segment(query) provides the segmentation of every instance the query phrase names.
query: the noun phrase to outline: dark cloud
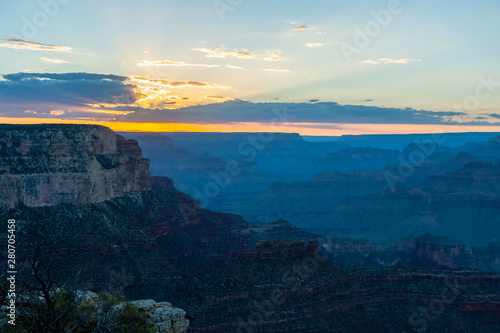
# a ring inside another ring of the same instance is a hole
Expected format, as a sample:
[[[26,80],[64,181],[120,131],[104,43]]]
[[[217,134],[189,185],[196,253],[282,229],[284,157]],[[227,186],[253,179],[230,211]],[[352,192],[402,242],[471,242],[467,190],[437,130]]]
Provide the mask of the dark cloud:
[[[466,115],[461,112],[435,112],[408,108],[404,109],[354,105],[341,105],[333,102],[305,103],[254,103],[243,101],[230,101],[226,103],[195,106],[178,110],[153,110],[141,108],[134,108],[135,112],[125,116],[121,119],[125,121],[164,122],[199,123],[264,122],[276,121],[277,114],[282,115],[284,119],[277,119],[278,121],[324,123],[362,123],[385,124],[455,124],[444,119],[444,117],[459,116]],[[115,108],[115,110],[130,110],[130,108],[121,108]]]
[[[110,74],[99,74],[87,73],[81,72],[83,73],[64,73],[60,74],[54,73],[19,73],[3,75],[4,79],[11,81],[17,82],[31,80],[49,79],[53,80],[66,81],[80,81],[84,80],[91,81],[97,81],[106,80],[119,81],[123,82],[123,81],[127,80],[127,77]]]
[[[310,98],[309,103],[315,103],[321,101],[318,99],[311,99]]]
[[[48,51],[67,52],[72,53],[72,48],[66,46],[52,45],[33,42],[26,41],[19,39],[2,39],[5,43],[0,44],[0,47],[15,49],[23,49],[39,51]]]
[[[359,105],[342,105],[332,102],[320,102],[314,99],[307,103],[283,103],[278,101],[271,103],[254,103],[238,100],[229,101],[222,103],[194,106],[174,110],[159,108],[175,102],[171,100],[166,101],[161,105],[156,105],[151,108],[140,107],[135,104],[139,97],[134,91],[136,87],[128,77],[114,75],[83,73],[54,74],[18,73],[6,75],[0,81],[0,111],[4,116],[27,117],[50,117],[57,116],[63,119],[74,119],[85,116],[85,112],[93,111],[92,116],[100,120],[109,119],[110,115],[118,121],[141,122],[195,123],[269,122],[274,121],[296,123],[321,123],[327,125],[333,123],[409,124],[459,124],[449,119],[458,116],[467,116],[465,112],[437,112],[407,108],[389,108]],[[195,81],[163,81],[171,86],[187,86],[205,87],[206,83]],[[220,101],[224,98],[232,98],[214,94],[209,96],[215,101]],[[474,122],[473,125],[492,125],[485,122]],[[500,119],[500,114],[491,114],[488,116]],[[91,108],[95,104],[102,104],[98,107]]]
[[[488,116],[495,118],[496,118],[500,119],[500,114],[496,114],[492,113],[494,114],[488,114]]]
[[[134,102],[137,98],[132,85],[126,83],[127,77],[114,75],[83,73],[67,73],[63,74],[45,73],[17,73],[2,76],[4,80],[0,80],[0,106],[5,110],[4,115],[19,116],[19,112],[23,112],[28,109],[35,110],[42,114],[60,106],[67,106],[77,108],[91,104],[108,103],[114,104],[121,103],[129,104]]]

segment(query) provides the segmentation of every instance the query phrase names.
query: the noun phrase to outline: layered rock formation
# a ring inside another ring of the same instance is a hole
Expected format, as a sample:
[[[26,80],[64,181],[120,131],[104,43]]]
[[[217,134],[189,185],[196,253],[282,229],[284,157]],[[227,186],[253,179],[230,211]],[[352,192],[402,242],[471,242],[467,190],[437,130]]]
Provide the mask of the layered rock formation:
[[[232,254],[233,257],[264,260],[287,260],[299,258],[304,258],[308,256],[314,256],[318,251],[318,247],[311,239],[307,245],[302,241],[265,240],[267,241],[259,241],[254,249],[245,248],[240,251],[234,251]]]
[[[298,228],[284,219],[276,222],[265,224],[255,229],[256,236],[262,239],[275,240],[300,240],[304,242],[314,239],[317,243],[322,244],[323,249],[321,253],[327,255],[332,262],[351,268],[410,267],[416,268],[460,270],[473,271],[480,267],[483,271],[498,271],[500,247],[493,241],[489,246],[474,249],[462,242],[429,234],[416,237],[408,237],[386,245],[379,245],[372,243],[367,240],[358,238],[326,237],[308,233]],[[253,253],[257,252],[258,248],[247,252]],[[254,254],[254,258],[259,257]],[[292,243],[283,241],[283,243]]]
[[[0,208],[5,209],[13,208],[23,205],[31,207],[49,206],[60,204],[88,204],[102,202],[132,191],[151,190],[150,160],[143,159],[141,149],[135,140],[126,140],[106,127],[89,125],[0,125]]]
[[[124,192],[123,196],[96,203],[42,207],[20,207],[10,211],[0,210],[0,220],[15,219],[18,230],[19,258],[29,258],[41,244],[40,254],[62,278],[74,279],[75,271],[94,290],[108,292],[120,291],[130,299],[145,299],[170,300],[189,313],[190,332],[322,332],[373,332],[435,331],[470,332],[479,327],[492,332],[500,330],[496,309],[500,301],[500,278],[479,273],[455,272],[440,270],[387,269],[368,272],[340,266],[335,263],[349,243],[321,242],[320,255],[315,243],[276,241],[262,242],[253,249],[245,248],[243,244],[257,243],[259,235],[266,234],[265,239],[280,238],[279,234],[291,235],[298,240],[308,235],[283,221],[254,229],[238,216],[202,210],[199,203],[174,188],[172,180],[157,177],[151,191]],[[81,144],[78,151],[61,155],[67,157],[63,165],[47,163],[54,170],[61,169],[56,177],[79,172],[85,174],[95,158],[101,167],[97,168],[95,177],[104,177],[107,171],[120,167],[98,156],[114,156],[112,147],[105,148],[107,135],[90,145]],[[458,250],[466,254],[468,248],[451,244],[445,247],[434,246],[435,240],[425,237],[398,252],[420,260],[436,256],[436,265],[449,267],[449,261],[442,255]],[[173,310],[168,303],[147,302],[142,308],[153,310],[158,330],[183,330],[182,311]],[[44,152],[30,161],[31,165],[19,166],[16,161],[26,161],[19,143],[10,148],[6,144],[3,167],[15,176],[15,170],[25,170],[41,165],[51,156],[43,146],[36,149]],[[352,241],[348,251],[359,251],[360,264],[372,258],[373,248],[367,241]],[[26,261],[19,264],[19,280],[31,277]],[[493,264],[497,248],[494,243],[485,254]],[[119,182],[134,182],[128,173],[113,180]],[[130,147],[117,143],[122,140],[115,136],[118,149],[130,152]],[[0,255],[0,262],[6,262],[7,254],[4,250]],[[7,239],[5,228],[0,234],[0,239]],[[140,161],[136,155],[128,160]],[[81,158],[77,164],[70,158]],[[468,257],[452,255],[451,259]],[[34,175],[44,173],[35,169]],[[29,177],[28,172],[17,173]],[[132,141],[126,145],[135,147]],[[88,162],[82,156],[89,156]]]
[[[401,238],[429,233],[433,235],[440,235],[461,241],[473,246],[484,246],[500,237],[499,215],[500,199],[500,166],[478,161],[469,163],[459,170],[440,175],[430,177],[422,183],[412,186],[397,186],[393,192],[388,190],[372,195],[347,198],[338,206],[333,209],[331,215],[324,221],[324,225],[331,224],[335,221],[335,235],[365,238],[376,243],[384,243],[388,241],[395,241]]]
[[[156,302],[152,299],[145,300],[139,300],[131,302],[134,305],[141,311],[147,312],[155,326],[156,332],[161,333],[183,333],[187,332],[189,321],[185,318],[186,314],[184,310],[174,307],[169,302]]]

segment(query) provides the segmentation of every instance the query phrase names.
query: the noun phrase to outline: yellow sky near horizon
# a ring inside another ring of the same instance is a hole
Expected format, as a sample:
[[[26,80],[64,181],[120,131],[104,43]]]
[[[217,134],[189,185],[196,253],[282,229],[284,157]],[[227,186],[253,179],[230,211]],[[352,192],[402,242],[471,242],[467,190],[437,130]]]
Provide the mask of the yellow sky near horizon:
[[[11,124],[40,124],[47,123],[54,124],[58,123],[73,124],[85,124],[102,125],[110,128],[115,131],[124,132],[173,132],[177,131],[200,132],[270,132],[297,133],[304,136],[333,136],[350,135],[373,134],[415,134],[436,133],[481,132],[500,132],[500,126],[445,125],[401,124],[371,124],[361,123],[351,124],[347,123],[337,124],[313,123],[278,123],[274,124],[266,123],[254,123],[246,122],[230,124],[203,124],[181,123],[150,123],[128,122],[113,122],[81,120],[81,121],[46,118],[16,118],[0,117],[0,123]]]

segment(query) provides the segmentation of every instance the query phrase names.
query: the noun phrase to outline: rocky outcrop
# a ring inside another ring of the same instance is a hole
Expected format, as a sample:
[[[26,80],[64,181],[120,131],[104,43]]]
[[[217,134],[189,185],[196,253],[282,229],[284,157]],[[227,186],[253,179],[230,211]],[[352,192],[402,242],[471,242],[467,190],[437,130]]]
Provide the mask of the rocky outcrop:
[[[151,321],[155,327],[157,333],[186,333],[189,325],[189,320],[186,319],[186,312],[183,310],[172,306],[172,304],[168,302],[157,302],[152,299],[146,299],[142,300],[120,303],[116,308],[121,308],[128,303],[130,303],[136,307],[140,311],[144,312],[149,316]],[[84,301],[97,302],[99,301],[99,296],[97,293],[90,291],[77,291],[77,297]]]
[[[106,127],[89,125],[1,125],[0,133],[0,208],[5,209],[14,208],[23,205],[31,207],[50,206],[60,204],[87,204],[96,203],[122,196],[127,192],[147,190],[151,190],[150,161],[142,158],[142,150],[135,140],[126,140]]]
[[[471,248],[462,242],[444,237],[440,237],[429,234],[425,234],[418,237],[411,237],[389,244],[385,247],[379,246],[376,251],[377,262],[381,264],[385,265],[392,260],[394,266],[399,265],[408,267],[449,269],[473,271],[477,268],[478,257],[476,258]]]
[[[255,227],[253,230],[257,238],[257,242],[260,240],[298,240],[307,241],[311,239],[317,238],[318,236],[304,231],[286,220],[280,219],[279,221],[264,224],[258,227]]]
[[[151,321],[153,322],[158,333],[186,333],[189,325],[189,320],[185,319],[186,313],[184,310],[178,308],[172,307],[172,304],[165,302],[156,302],[152,299],[145,300],[139,300],[131,302],[134,305],[141,311],[146,312],[151,317]]]

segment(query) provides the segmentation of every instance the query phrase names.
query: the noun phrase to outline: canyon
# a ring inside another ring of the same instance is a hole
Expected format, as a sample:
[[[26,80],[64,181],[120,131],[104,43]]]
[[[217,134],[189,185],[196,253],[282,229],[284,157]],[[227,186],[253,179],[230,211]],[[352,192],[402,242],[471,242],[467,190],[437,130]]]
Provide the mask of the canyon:
[[[134,191],[151,189],[150,161],[142,158],[142,151],[136,140],[126,140],[109,129],[101,126],[53,125],[0,125],[0,208],[7,209],[24,205],[31,207],[48,206],[62,204],[88,204],[100,202]]]
[[[475,248],[456,240],[426,234],[397,240],[386,245],[375,244],[365,239],[330,237],[307,232],[284,220],[258,225],[251,224],[238,215],[216,212],[202,208],[199,201],[177,189],[171,178],[149,175],[148,162],[142,159],[136,142],[123,139],[103,127],[73,126],[61,130],[62,125],[3,128],[2,155],[2,175],[25,177],[53,174],[66,179],[67,192],[85,190],[79,178],[95,173],[90,183],[109,188],[104,193],[86,192],[85,199],[70,195],[71,200],[57,197],[60,189],[39,181],[53,195],[51,201],[19,195],[13,202],[3,198],[0,219],[16,219],[19,262],[25,265],[36,249],[41,247],[42,264],[56,271],[58,281],[68,283],[75,280],[75,271],[80,281],[85,281],[87,290],[122,293],[130,300],[153,299],[164,305],[169,302],[184,310],[189,326],[188,332],[358,332],[370,330],[390,332],[415,331],[445,331],[468,332],[479,326],[488,331],[499,331],[500,277],[491,269],[498,267],[499,245],[492,241],[487,247]],[[483,189],[496,165],[472,162],[463,172],[460,165],[448,175],[431,179],[445,196],[450,189],[442,183],[448,179],[469,179],[471,170],[482,170],[467,189]],[[33,138],[53,138],[62,137],[59,148],[50,148],[53,139],[42,141]],[[28,186],[21,182],[18,190],[7,187],[14,193],[23,193]],[[387,195],[377,200],[383,208],[392,197]],[[35,143],[20,144],[22,137],[27,137]],[[29,269],[20,270],[25,278],[29,279]],[[4,263],[7,255],[1,252],[0,259]],[[44,161],[50,161],[47,169],[43,169]],[[361,192],[362,185],[352,189]],[[5,229],[0,236],[6,240]]]

